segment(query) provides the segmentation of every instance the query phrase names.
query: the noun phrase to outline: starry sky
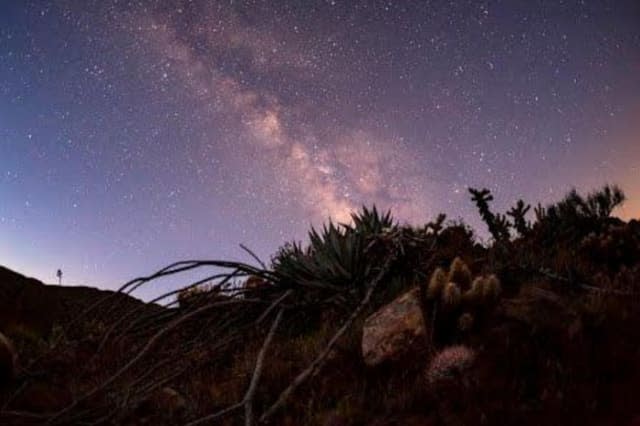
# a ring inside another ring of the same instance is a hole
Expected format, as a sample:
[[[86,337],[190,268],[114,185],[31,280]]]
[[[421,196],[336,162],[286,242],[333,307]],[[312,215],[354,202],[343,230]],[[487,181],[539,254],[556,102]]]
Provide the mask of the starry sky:
[[[55,270],[63,268],[64,282],[113,288],[130,278],[151,272],[175,260],[199,258],[249,260],[238,244],[244,243],[266,260],[284,241],[304,239],[309,226],[331,218],[342,222],[363,203],[391,209],[399,220],[421,225],[441,211],[481,228],[465,187],[487,187],[494,191],[496,210],[505,209],[520,197],[532,203],[554,201],[570,188],[591,189],[608,182],[620,184],[631,200],[618,213],[625,217],[640,217],[640,2],[631,0],[303,1],[0,0],[0,263],[48,282],[56,282]]]

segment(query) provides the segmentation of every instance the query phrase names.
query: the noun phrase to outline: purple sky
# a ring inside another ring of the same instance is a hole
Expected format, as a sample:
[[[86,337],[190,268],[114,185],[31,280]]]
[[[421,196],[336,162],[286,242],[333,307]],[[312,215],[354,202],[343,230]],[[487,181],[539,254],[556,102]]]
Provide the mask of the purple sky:
[[[606,182],[619,183],[632,200],[619,212],[626,217],[640,216],[640,4],[636,1],[329,1],[317,2],[173,1],[26,1],[0,3],[0,263],[48,282],[56,281],[55,270],[63,268],[65,283],[113,287],[134,276],[146,274],[175,260],[193,258],[248,259],[237,244],[244,243],[266,259],[285,241],[304,238],[307,228],[330,217],[341,220],[363,203],[391,209],[399,220],[422,224],[441,212],[481,227],[465,187],[490,187],[496,196],[496,209],[504,209],[521,197],[532,203],[556,200],[571,187],[590,190]]]

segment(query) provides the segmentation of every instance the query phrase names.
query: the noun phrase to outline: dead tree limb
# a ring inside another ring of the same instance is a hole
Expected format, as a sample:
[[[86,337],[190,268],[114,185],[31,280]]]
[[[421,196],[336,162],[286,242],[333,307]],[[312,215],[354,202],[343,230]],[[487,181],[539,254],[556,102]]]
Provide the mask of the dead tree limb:
[[[209,422],[238,409],[244,407],[245,411],[245,426],[252,426],[254,421],[253,414],[253,400],[262,373],[264,362],[264,358],[282,318],[284,310],[281,309],[273,322],[260,350],[256,359],[256,363],[251,381],[243,399],[238,403],[232,405],[222,410],[190,422],[185,426],[194,426]]]
[[[265,422],[286,403],[293,392],[308,379],[313,376],[320,370],[328,356],[337,342],[342,336],[351,326],[369,303],[372,295],[378,285],[385,277],[392,263],[395,259],[395,255],[391,255],[384,264],[377,276],[370,283],[364,297],[359,304],[336,333],[333,336],[325,348],[304,371],[301,372],[285,390],[281,393],[276,401],[260,418],[260,422]]]
[[[246,303],[246,300],[228,300],[208,304],[202,307],[180,317],[169,324],[159,331],[149,339],[145,346],[128,362],[115,373],[95,388],[76,400],[65,408],[52,416],[48,423],[53,425],[82,402],[90,398],[113,383],[136,364],[167,334],[175,329],[183,323],[207,311],[220,306],[242,303]]]
[[[253,400],[262,373],[265,355],[268,348],[272,340],[276,330],[282,318],[284,310],[280,310],[277,315],[258,355],[252,379],[249,387],[244,398],[245,414],[245,426],[252,426],[253,422]]]
[[[293,293],[293,290],[287,290],[284,294],[274,301],[260,316],[256,321],[256,324],[260,324],[270,313],[273,310],[289,296]]]

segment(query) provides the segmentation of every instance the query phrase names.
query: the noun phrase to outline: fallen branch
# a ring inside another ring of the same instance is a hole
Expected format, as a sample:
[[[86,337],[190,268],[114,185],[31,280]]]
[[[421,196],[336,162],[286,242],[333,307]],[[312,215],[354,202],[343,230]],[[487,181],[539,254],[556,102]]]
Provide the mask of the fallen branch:
[[[260,418],[260,422],[265,422],[286,403],[293,392],[308,379],[313,376],[320,370],[328,356],[337,342],[347,330],[348,330],[368,304],[374,291],[385,276],[396,256],[392,255],[386,261],[377,276],[370,283],[364,297],[339,330],[333,336],[325,348],[304,371],[301,372],[285,390],[281,393],[276,401]]]
[[[240,402],[215,413],[211,414],[188,423],[186,426],[194,426],[210,422],[224,415],[244,407],[245,411],[245,426],[251,426],[253,423],[253,400],[263,369],[264,360],[267,350],[270,345],[276,330],[282,318],[284,312],[281,308],[273,322],[256,359],[256,363],[250,384],[243,398]]]
[[[260,324],[270,313],[273,309],[274,309],[280,304],[289,296],[293,293],[293,290],[287,290],[284,294],[274,301],[260,316],[256,321],[256,324]]]
[[[167,334],[183,323],[207,311],[220,306],[247,302],[244,300],[229,300],[209,304],[182,316],[169,324],[150,338],[145,346],[130,360],[114,374],[95,388],[76,400],[68,406],[61,410],[50,418],[48,424],[56,424],[56,421],[62,419],[64,415],[68,413],[74,408],[110,385],[133,367],[137,363]]]

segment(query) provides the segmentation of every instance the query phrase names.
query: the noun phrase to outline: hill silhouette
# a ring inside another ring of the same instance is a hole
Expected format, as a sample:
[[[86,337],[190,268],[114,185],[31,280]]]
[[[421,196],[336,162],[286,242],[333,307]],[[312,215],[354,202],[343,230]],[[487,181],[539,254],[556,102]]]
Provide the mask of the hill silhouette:
[[[0,266],[0,318],[1,330],[17,326],[28,328],[39,334],[48,335],[54,324],[65,324],[78,315],[92,303],[109,295],[114,295],[119,303],[126,305],[125,309],[143,304],[143,302],[135,298],[105,290],[84,286],[69,286],[47,285],[38,280],[24,276],[5,267]]]

